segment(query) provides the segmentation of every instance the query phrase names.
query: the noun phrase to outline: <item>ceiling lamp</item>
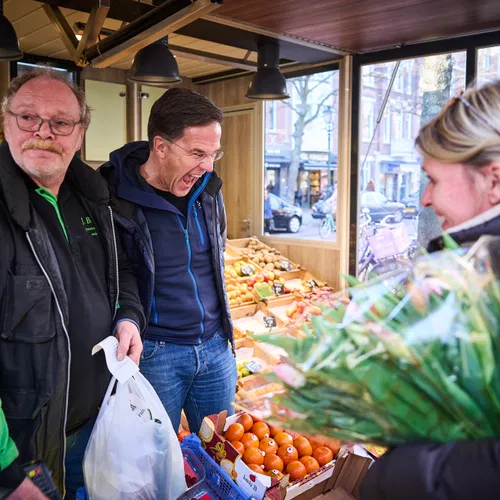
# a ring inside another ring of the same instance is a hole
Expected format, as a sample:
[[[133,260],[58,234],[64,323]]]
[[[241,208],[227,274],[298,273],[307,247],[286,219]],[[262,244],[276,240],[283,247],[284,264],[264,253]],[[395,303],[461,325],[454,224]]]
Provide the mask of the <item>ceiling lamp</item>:
[[[128,80],[135,82],[155,86],[170,85],[180,83],[182,79],[179,74],[179,70],[175,58],[168,47],[168,37],[165,37],[138,51],[135,57],[131,68],[128,74]]]
[[[3,13],[3,0],[0,0],[0,60],[18,60],[22,58],[23,54],[20,48],[16,33],[12,25]]]
[[[288,99],[289,95],[287,94],[286,81],[279,69],[279,46],[275,43],[266,43],[258,46],[258,68],[256,73],[253,78],[246,95],[246,98],[266,100],[279,100]]]

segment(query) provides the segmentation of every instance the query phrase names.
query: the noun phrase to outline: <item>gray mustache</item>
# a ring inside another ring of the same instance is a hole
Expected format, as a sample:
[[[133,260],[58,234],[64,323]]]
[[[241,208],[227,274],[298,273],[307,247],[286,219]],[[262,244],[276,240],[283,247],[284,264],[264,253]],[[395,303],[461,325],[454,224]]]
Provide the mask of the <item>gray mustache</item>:
[[[22,146],[22,150],[39,149],[45,150],[56,153],[62,156],[63,150],[59,146],[47,140],[36,139],[34,140],[30,140],[25,142]]]

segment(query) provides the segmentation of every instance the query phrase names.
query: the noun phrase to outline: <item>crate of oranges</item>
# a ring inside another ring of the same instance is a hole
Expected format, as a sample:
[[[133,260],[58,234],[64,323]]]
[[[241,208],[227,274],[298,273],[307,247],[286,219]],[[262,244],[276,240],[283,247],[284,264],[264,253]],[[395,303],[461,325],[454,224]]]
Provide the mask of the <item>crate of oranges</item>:
[[[266,498],[271,499],[292,498],[307,491],[311,491],[311,496],[305,495],[303,499],[312,498],[328,490],[327,484],[333,473],[334,461],[338,448],[331,445],[327,446],[295,433],[291,433],[262,421],[255,420],[245,412],[227,418],[223,415],[213,415],[205,419],[200,430],[200,437],[204,443],[206,450],[236,482],[241,489],[258,500]]]

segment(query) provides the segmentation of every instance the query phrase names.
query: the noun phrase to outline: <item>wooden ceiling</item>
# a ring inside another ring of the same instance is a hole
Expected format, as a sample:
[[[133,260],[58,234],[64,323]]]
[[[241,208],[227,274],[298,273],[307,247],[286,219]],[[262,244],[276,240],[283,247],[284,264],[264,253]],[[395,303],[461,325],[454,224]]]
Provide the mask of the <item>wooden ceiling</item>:
[[[361,53],[419,42],[493,30],[500,28],[500,1],[496,0],[311,0],[307,1],[293,0],[225,0],[224,5],[213,13],[231,19],[312,40],[355,53]]]
[[[500,29],[500,0],[310,0],[306,2],[298,0],[224,0],[224,4],[203,19],[194,22],[169,36],[169,45],[215,56],[202,58],[194,54],[188,56],[178,53],[177,58],[181,76],[194,79],[225,72],[234,68],[227,60],[244,60],[255,64],[257,60],[256,45],[240,36],[245,33],[255,36],[271,36],[281,40],[282,52],[286,52],[287,61],[310,62],[319,54],[324,60],[334,60],[344,53],[362,53],[419,42]],[[4,0],[4,11],[16,30],[22,50],[28,54],[66,60],[71,59],[60,36],[44,11],[42,0]],[[152,9],[153,0],[111,0],[111,11],[116,17],[105,19],[104,28],[115,31],[131,16],[130,6],[138,7],[136,12]],[[59,5],[70,26],[87,21],[93,1],[67,0],[51,0]],[[113,64],[115,68],[128,69],[132,62],[132,54]],[[228,59],[219,63],[217,56]],[[86,12],[65,7],[74,6]]]

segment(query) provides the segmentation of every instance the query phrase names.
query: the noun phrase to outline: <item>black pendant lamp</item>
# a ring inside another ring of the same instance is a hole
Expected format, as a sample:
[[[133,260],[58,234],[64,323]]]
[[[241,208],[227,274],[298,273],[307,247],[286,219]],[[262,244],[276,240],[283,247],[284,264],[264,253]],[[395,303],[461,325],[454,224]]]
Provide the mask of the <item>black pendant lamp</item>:
[[[20,48],[16,33],[13,26],[3,13],[3,0],[0,0],[0,61],[13,60],[18,60],[22,58],[23,54]]]
[[[168,37],[165,37],[138,51],[135,57],[131,68],[128,74],[128,80],[135,82],[155,86],[170,85],[180,83],[182,79],[179,74],[178,66],[174,56],[168,48]]]
[[[258,69],[252,80],[246,95],[247,98],[265,100],[282,100],[290,97],[287,93],[286,80],[279,70],[279,47],[277,43],[266,43],[258,46]]]

